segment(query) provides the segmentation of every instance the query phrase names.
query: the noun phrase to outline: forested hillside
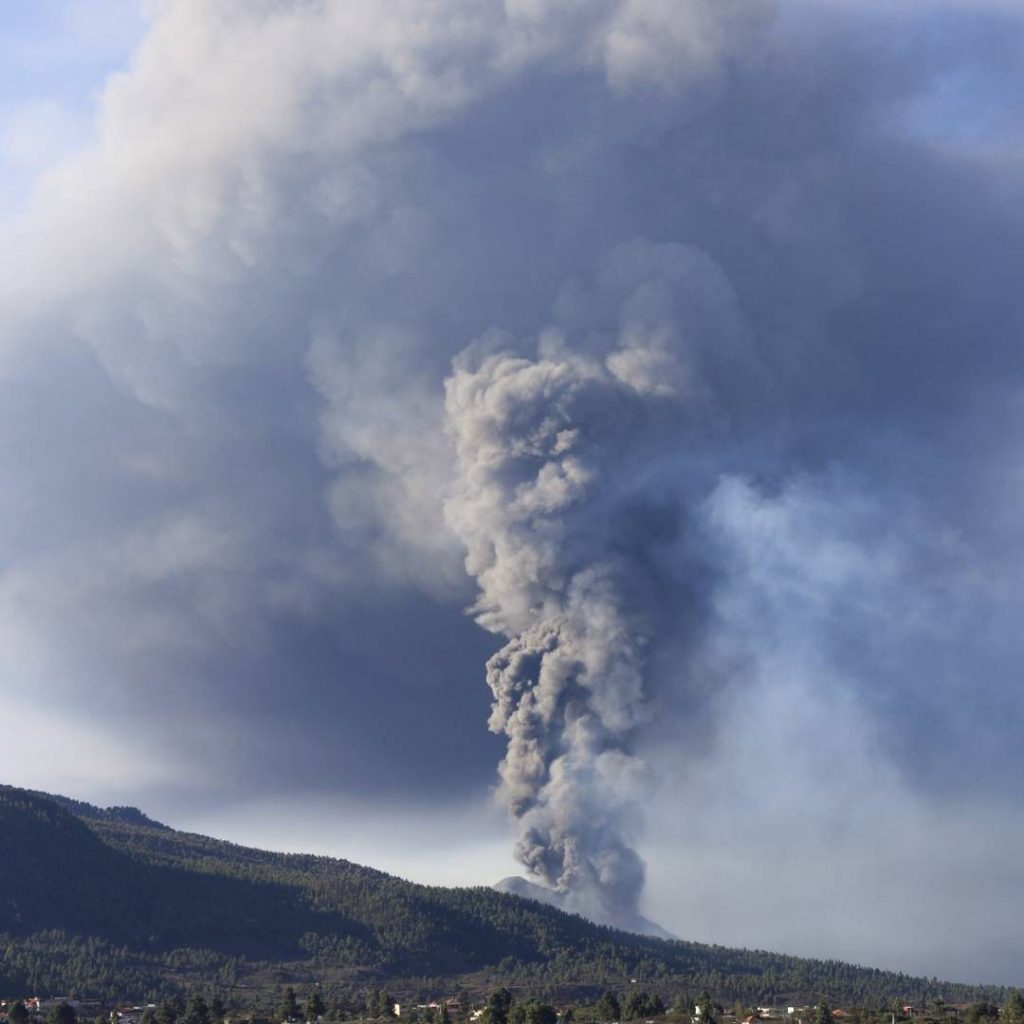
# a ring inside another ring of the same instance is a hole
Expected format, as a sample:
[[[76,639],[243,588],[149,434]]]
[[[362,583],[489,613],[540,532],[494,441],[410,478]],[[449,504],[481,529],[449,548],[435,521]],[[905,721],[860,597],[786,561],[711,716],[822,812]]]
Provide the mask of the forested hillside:
[[[366,867],[333,858],[269,853],[168,829],[132,809],[99,809],[8,787],[0,789],[0,992],[38,991],[87,996],[143,998],[199,984],[221,988],[273,986],[284,980],[315,980],[342,990],[386,983],[398,992],[462,985],[481,990],[499,982],[538,992],[597,992],[635,978],[666,996],[706,989],[724,999],[768,1000],[828,998],[866,1003],[892,998],[965,1000],[1002,997],[997,989],[934,982],[851,965],[639,936],[604,928],[537,902],[483,888],[451,889],[416,885]]]

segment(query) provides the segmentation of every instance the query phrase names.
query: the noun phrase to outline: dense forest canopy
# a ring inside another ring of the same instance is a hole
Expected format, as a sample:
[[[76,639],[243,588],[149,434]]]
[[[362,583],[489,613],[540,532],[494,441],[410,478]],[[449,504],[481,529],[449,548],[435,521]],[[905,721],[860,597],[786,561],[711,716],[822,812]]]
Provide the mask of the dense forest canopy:
[[[101,809],[56,797],[0,786],[0,992],[54,994],[98,998],[161,998],[196,987],[274,992],[286,981],[314,984],[349,996],[374,986],[413,996],[464,988],[483,993],[502,983],[514,991],[585,1000],[638,983],[666,1004],[683,991],[754,1003],[834,1001],[870,1005],[902,1000],[1004,1000],[1007,992],[999,988],[942,982],[842,963],[647,937],[610,929],[530,900],[484,888],[443,888],[414,884],[370,868],[328,857],[269,853],[171,829],[130,808]]]

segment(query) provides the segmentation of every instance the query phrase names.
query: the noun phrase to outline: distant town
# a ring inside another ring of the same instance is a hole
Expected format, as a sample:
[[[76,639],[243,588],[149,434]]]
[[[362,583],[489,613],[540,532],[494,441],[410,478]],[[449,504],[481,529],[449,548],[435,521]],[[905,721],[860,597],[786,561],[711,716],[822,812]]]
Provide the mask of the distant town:
[[[624,1024],[628,1022],[679,1024],[838,1024],[905,1024],[1024,1024],[1024,1000],[1017,991],[1011,991],[1002,1007],[990,1002],[948,1003],[938,997],[921,1006],[894,1000],[887,1006],[863,1007],[832,1007],[823,1001],[814,1005],[756,1006],[724,1006],[705,992],[695,1000],[680,994],[668,1006],[662,998],[633,986],[625,993],[606,992],[592,1003],[554,1005],[531,997],[518,998],[507,988],[496,989],[482,1003],[473,1000],[467,991],[423,1002],[401,1001],[382,989],[369,991],[362,1006],[329,1005],[317,987],[303,1001],[291,986],[282,991],[279,1004],[271,1011],[246,1011],[217,996],[194,994],[189,999],[179,996],[158,1003],[106,1005],[99,1001],[61,997],[21,996],[0,1000],[0,1024],[334,1024],[341,1021],[368,1022],[401,1021],[410,1024]]]

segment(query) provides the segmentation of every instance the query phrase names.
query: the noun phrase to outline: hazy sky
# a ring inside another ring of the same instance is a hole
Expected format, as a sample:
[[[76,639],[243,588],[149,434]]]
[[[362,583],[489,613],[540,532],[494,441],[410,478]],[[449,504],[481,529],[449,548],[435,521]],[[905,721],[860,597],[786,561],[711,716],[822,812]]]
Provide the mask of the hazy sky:
[[[5,781],[107,803],[134,803],[169,823],[264,846],[335,853],[425,880],[486,883],[515,870],[509,828],[492,795],[506,742],[489,731],[484,663],[582,560],[613,556],[642,615],[642,684],[615,744],[633,774],[600,790],[649,865],[644,911],[682,937],[843,958],[965,980],[1024,983],[1018,924],[1024,915],[1022,543],[1024,539],[1024,194],[1024,19],[1016,2],[676,0],[51,0],[0,11],[0,694]],[[547,407],[591,447],[544,478],[541,536],[505,516],[521,482],[494,469],[550,429]],[[511,398],[493,383],[511,366],[524,381]],[[585,515],[562,515],[575,485],[586,488]]]

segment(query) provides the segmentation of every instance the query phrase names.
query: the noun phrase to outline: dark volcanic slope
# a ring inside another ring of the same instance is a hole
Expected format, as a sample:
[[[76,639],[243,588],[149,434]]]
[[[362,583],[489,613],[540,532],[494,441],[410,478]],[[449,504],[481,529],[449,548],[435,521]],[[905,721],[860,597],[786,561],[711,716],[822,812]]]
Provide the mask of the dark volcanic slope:
[[[723,994],[755,998],[823,992],[845,1000],[934,994],[965,999],[997,990],[931,983],[901,975],[842,964],[645,937],[601,927],[548,906],[486,888],[449,889],[416,885],[375,870],[332,858],[268,853],[166,828],[132,809],[105,810],[9,787],[0,789],[0,986],[13,990],[29,976],[72,990],[88,986],[44,960],[47,947],[72,942],[72,935],[94,939],[93,959],[116,949],[119,962],[144,963],[151,974],[182,960],[183,950],[202,950],[212,964],[239,957],[268,962],[306,961],[323,970],[357,969],[366,977],[457,976],[475,972],[549,984],[616,985],[640,974],[655,987],[708,987]],[[124,967],[110,966],[105,990],[115,990]],[[39,934],[58,929],[65,935],[40,942]]]
[[[153,839],[176,834],[164,828],[77,817],[54,802],[31,792],[0,788],[0,834],[6,838],[0,856],[0,930],[23,935],[55,928],[74,934],[97,936],[135,948],[156,951],[185,947],[211,948],[227,953],[274,959],[302,954],[297,940],[306,930],[322,928],[340,932],[351,925],[337,913],[315,909],[301,891],[276,879],[248,879],[241,873],[218,874],[159,861],[145,852],[145,841],[132,851],[128,843],[111,843],[109,835]]]

